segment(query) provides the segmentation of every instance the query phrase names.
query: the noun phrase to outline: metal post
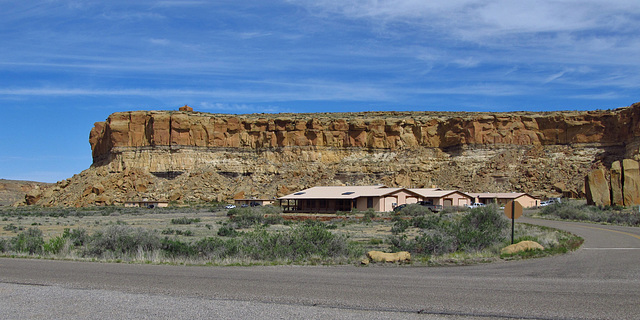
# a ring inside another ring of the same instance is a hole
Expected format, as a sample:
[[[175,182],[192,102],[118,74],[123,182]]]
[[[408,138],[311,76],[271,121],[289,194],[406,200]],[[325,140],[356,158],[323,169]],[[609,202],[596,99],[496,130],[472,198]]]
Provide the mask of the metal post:
[[[515,199],[512,203],[511,210],[512,229],[511,236],[511,244],[514,244],[514,232],[515,226],[514,228],[515,222]]]

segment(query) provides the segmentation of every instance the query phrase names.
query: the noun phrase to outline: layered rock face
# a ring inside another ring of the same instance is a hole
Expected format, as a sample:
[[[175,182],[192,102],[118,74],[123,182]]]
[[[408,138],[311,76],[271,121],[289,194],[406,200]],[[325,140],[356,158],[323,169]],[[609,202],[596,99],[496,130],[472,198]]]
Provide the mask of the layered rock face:
[[[316,185],[365,184],[385,184],[389,186],[456,188],[465,191],[485,191],[490,192],[523,191],[538,195],[584,195],[584,176],[599,164],[608,165],[624,158],[637,159],[640,131],[640,103],[630,107],[609,111],[531,113],[502,113],[371,112],[367,113],[226,115],[184,111],[137,111],[112,114],[106,121],[96,123],[89,136],[94,162],[91,168],[69,180],[58,183],[51,195],[41,197],[40,205],[90,205],[96,203],[118,203],[143,197],[181,201],[227,200],[238,194],[269,198]]]
[[[585,178],[585,184],[587,203],[594,205],[601,205],[605,206],[609,205],[626,206],[640,205],[640,165],[637,161],[630,159],[624,159],[621,161],[616,161],[612,164],[610,169],[602,168],[598,168],[590,172]]]

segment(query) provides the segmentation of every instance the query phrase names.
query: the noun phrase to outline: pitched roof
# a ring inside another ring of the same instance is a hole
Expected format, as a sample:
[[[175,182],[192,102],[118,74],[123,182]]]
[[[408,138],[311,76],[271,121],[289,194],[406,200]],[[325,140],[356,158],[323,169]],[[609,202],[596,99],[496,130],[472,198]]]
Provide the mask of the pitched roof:
[[[302,199],[355,199],[359,197],[378,196],[383,196],[404,189],[402,188],[389,188],[383,185],[377,185],[373,186],[323,186],[313,187],[278,198],[283,200]]]
[[[444,197],[457,192],[464,195],[471,197],[474,197],[469,194],[456,190],[448,190],[436,189],[423,188],[419,189],[407,189],[409,190],[420,195],[421,196],[427,198],[439,198]]]
[[[535,199],[537,199],[537,198],[526,193],[521,193],[514,192],[510,193],[470,193],[468,194],[476,198],[490,198],[511,199],[516,199],[522,196],[526,195],[531,197]]]

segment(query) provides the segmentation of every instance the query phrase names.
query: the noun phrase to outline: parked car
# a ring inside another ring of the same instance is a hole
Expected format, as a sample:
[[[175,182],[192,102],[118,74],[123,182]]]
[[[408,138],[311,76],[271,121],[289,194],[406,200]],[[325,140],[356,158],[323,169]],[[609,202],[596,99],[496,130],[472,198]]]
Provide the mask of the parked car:
[[[466,205],[466,207],[471,208],[471,209],[485,206],[485,204],[483,203],[471,203],[473,204]]]
[[[442,210],[442,205],[434,205],[432,201],[420,201],[416,203],[420,205],[426,207],[433,212],[438,212]]]
[[[226,205],[225,208],[228,209],[232,209],[236,208],[236,205],[230,204],[228,205]]]
[[[558,203],[561,202],[555,199],[549,199],[551,200],[547,200],[540,202],[539,207],[543,207],[554,204],[554,203]]]
[[[401,210],[407,206],[406,204],[402,204],[400,205],[399,205],[393,208],[393,211],[396,212],[400,211]]]

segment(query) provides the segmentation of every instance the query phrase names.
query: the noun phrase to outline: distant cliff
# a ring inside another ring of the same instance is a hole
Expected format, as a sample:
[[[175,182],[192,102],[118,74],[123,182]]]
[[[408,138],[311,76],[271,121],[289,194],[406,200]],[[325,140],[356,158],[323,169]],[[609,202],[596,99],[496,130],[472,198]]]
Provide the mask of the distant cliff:
[[[227,115],[185,111],[141,111],[114,113],[104,122],[97,122],[89,135],[94,162],[91,168],[69,180],[58,183],[52,192],[38,200],[40,204],[90,205],[96,203],[118,203],[142,197],[182,201],[226,200],[236,196],[272,197],[314,185],[357,184],[381,183],[391,186],[421,187],[434,185],[466,191],[523,191],[540,195],[582,195],[584,191],[584,176],[598,165],[610,166],[612,162],[626,158],[637,160],[640,132],[640,103],[629,107],[606,111],[570,112],[459,113],[439,112],[391,112]]]

